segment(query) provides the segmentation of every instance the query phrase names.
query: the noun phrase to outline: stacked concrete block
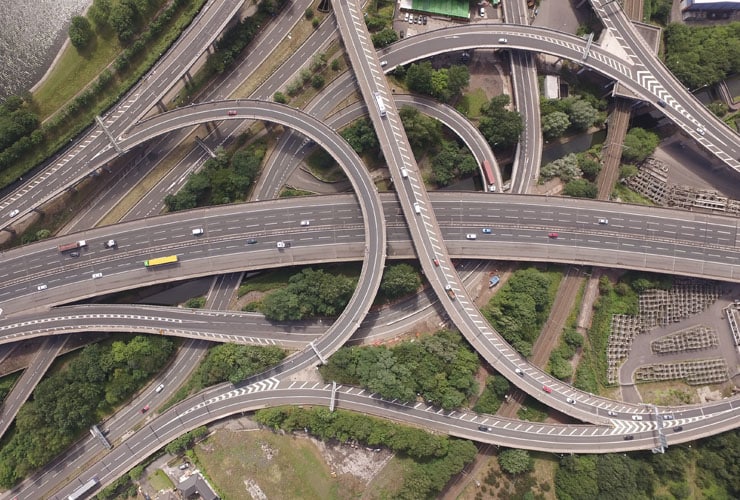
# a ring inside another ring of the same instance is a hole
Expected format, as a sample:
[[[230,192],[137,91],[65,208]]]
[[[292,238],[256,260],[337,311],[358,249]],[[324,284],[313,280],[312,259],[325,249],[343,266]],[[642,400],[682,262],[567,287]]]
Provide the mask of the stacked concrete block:
[[[687,383],[691,385],[700,385],[722,383],[728,380],[728,368],[723,358],[655,364],[640,367],[635,374],[636,380],[649,382],[682,379]]]
[[[701,326],[695,326],[660,338],[651,342],[651,349],[654,354],[667,354],[686,351],[700,350],[711,348],[718,346],[719,341],[717,332],[709,327]]]

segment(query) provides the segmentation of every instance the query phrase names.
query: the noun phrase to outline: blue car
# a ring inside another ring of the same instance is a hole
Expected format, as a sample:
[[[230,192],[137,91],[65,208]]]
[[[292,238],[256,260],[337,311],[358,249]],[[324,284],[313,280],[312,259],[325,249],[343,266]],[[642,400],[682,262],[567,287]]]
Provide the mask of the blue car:
[[[492,232],[490,228],[483,228],[482,231],[482,233],[487,234],[491,234],[491,232]]]

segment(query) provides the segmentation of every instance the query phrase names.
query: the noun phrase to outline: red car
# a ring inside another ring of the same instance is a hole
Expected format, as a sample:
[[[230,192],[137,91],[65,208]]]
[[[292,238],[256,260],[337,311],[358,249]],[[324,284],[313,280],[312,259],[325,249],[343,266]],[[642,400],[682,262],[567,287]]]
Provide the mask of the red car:
[[[558,238],[559,234],[556,232],[550,232],[548,235],[548,237],[554,239]]]
[[[147,412],[151,406],[147,405],[145,406],[141,409],[141,412],[142,414]]]
[[[551,393],[553,389],[548,386],[543,386],[543,390],[547,393]]]
[[[439,267],[440,264],[438,259],[434,257],[433,262],[436,267]]]
[[[237,111],[235,110],[231,110],[229,111],[228,112],[228,116],[235,116],[237,115]]]

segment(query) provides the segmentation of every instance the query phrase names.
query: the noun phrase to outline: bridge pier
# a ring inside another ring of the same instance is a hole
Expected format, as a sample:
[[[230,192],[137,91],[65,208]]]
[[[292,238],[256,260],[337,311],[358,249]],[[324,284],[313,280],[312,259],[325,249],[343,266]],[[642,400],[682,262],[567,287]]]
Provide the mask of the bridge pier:
[[[335,381],[333,381],[332,384],[332,390],[330,404],[330,412],[334,412],[335,408],[336,396],[337,385]]]
[[[100,116],[96,116],[96,121],[110,141],[117,153],[121,154],[123,152],[113,136],[108,129],[107,129]]]
[[[316,355],[319,359],[322,365],[326,365],[326,360],[318,350],[315,345],[315,344],[312,340],[309,344],[314,351]]]

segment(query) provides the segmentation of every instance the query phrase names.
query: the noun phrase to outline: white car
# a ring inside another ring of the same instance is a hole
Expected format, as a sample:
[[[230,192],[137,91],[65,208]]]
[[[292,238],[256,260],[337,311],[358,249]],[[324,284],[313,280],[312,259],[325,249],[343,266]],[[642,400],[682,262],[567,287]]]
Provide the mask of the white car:
[[[705,134],[705,130],[704,128],[700,126],[696,130],[699,135],[704,136]]]
[[[164,384],[162,383],[155,388],[155,392],[159,393],[160,392],[164,389]]]
[[[92,279],[98,279],[103,277],[103,273],[102,272],[92,273]]]
[[[571,404],[575,404],[577,402],[572,398],[568,397],[567,399],[566,397],[566,401]]]
[[[608,223],[608,219],[604,218],[599,218],[598,221],[599,224],[603,225],[607,225]]]
[[[284,241],[278,241],[277,244],[277,248],[280,249],[286,248],[286,245]]]
[[[47,289],[47,285],[45,284],[41,284],[37,286],[37,290],[40,291]]]
[[[408,22],[409,18],[409,14],[407,11],[404,16],[404,21]]]
[[[19,212],[19,209],[14,209],[9,213],[9,217],[12,217],[10,218],[17,216]]]
[[[465,235],[468,240],[475,240],[477,239],[477,235],[474,233],[469,233]]]
[[[637,421],[642,421],[643,419],[644,418],[640,415],[632,415],[632,420]]]
[[[310,221],[308,220],[301,220],[300,225],[303,226],[308,226],[310,225]]]
[[[202,228],[196,228],[192,229],[192,235],[194,236],[198,236],[204,234],[204,229]]]
[[[421,209],[419,204],[418,203],[414,203],[413,207],[416,214],[421,214]]]

